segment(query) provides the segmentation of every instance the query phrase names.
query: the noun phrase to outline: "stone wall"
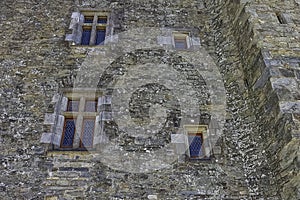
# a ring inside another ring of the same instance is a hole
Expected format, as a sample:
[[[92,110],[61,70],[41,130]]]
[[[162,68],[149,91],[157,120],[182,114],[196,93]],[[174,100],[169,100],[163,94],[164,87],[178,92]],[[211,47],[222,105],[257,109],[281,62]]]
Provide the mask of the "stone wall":
[[[67,45],[64,41],[65,32],[68,27],[69,10],[74,6],[72,1],[1,1],[1,20],[0,24],[1,30],[1,62],[1,78],[0,82],[1,94],[1,124],[0,145],[1,153],[0,197],[6,199],[37,199],[43,196],[41,183],[48,176],[47,172],[48,164],[44,155],[44,150],[39,141],[43,127],[43,118],[49,104],[54,93],[57,91],[60,77],[70,73],[68,68],[75,66],[72,64],[68,65],[68,56],[69,49]],[[75,58],[72,62],[76,63]]]
[[[300,62],[299,21],[299,1],[223,1],[219,0],[203,1],[190,0],[114,1],[69,0],[62,1],[6,0],[1,2],[0,15],[1,41],[0,60],[1,71],[0,88],[1,92],[0,167],[0,195],[7,199],[86,199],[257,199],[299,199],[299,131],[300,118],[299,97]],[[138,27],[172,28],[196,30],[201,40],[201,45],[213,58],[223,77],[226,94],[226,121],[223,135],[218,141],[219,154],[209,161],[175,163],[171,168],[159,170],[154,173],[131,173],[110,169],[97,159],[97,153],[85,152],[46,151],[52,147],[39,144],[42,132],[49,132],[50,126],[43,125],[44,114],[53,112],[52,97],[59,92],[61,88],[73,86],[79,71],[100,58],[101,49],[70,47],[64,36],[70,32],[69,27],[71,14],[81,8],[106,8],[114,13],[116,34]],[[87,54],[92,59],[86,62]]]
[[[295,1],[270,1],[262,3],[254,1],[249,1],[245,4],[238,4],[238,2],[226,2],[222,5],[224,8],[222,14],[226,20],[218,27],[227,26],[223,33],[235,41],[239,51],[240,63],[239,70],[244,74],[240,77],[244,84],[249,90],[249,95],[256,119],[254,126],[257,126],[257,130],[252,132],[251,141],[258,147],[256,152],[246,152],[244,161],[251,162],[245,165],[245,172],[252,181],[248,182],[253,186],[258,183],[257,190],[262,192],[262,194],[268,196],[274,194],[280,194],[282,199],[295,199],[299,198],[299,167],[297,167],[299,147],[299,78],[298,74],[299,62],[299,23],[298,19],[299,7],[299,2]],[[225,40],[223,39],[220,44],[223,46]]]

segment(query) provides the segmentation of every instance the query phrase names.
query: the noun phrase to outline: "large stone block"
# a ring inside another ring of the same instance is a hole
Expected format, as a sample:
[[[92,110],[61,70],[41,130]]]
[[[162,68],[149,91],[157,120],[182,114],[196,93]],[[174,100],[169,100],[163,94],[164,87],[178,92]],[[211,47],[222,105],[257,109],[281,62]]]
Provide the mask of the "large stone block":
[[[51,144],[54,136],[53,133],[42,133],[41,140],[40,138],[40,143]]]

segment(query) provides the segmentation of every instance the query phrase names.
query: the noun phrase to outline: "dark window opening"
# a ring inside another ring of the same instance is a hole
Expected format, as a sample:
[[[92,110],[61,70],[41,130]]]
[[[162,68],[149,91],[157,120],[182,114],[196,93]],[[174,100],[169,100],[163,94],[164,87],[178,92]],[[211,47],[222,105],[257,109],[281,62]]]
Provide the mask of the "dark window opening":
[[[204,156],[203,147],[203,138],[202,133],[197,133],[195,134],[189,134],[188,137],[189,147],[190,157],[193,158],[200,158]]]
[[[187,46],[186,39],[181,39],[175,38],[174,40],[175,44],[175,48],[180,49],[187,49]]]
[[[66,148],[71,148],[73,146],[73,142],[76,128],[76,120],[72,118],[65,120],[63,136],[62,135],[61,147]]]
[[[83,27],[82,38],[81,44],[84,45],[89,45],[90,41],[92,28],[90,27]]]
[[[85,16],[84,19],[84,23],[93,23],[94,16]]]
[[[67,111],[74,112],[78,112],[79,110],[79,101],[77,100],[69,100],[68,102]]]
[[[107,22],[107,17],[105,16],[102,16],[98,17],[97,23],[104,24],[108,23]]]
[[[97,28],[96,37],[96,41],[95,43],[96,45],[103,44],[104,40],[105,40],[105,36],[106,32],[105,28]]]

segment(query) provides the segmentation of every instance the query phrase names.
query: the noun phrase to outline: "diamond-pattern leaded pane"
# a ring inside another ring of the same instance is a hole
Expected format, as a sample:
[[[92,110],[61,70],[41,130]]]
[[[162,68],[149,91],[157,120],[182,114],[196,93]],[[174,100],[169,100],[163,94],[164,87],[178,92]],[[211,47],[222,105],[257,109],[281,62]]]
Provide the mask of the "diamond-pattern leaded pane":
[[[75,119],[66,119],[65,122],[65,126],[63,139],[61,145],[63,147],[71,147],[73,146],[73,142],[75,131]]]
[[[79,110],[79,101],[77,100],[69,100],[68,104],[67,111],[78,112]]]
[[[85,119],[83,122],[83,128],[82,126],[83,130],[81,139],[81,147],[92,147],[93,145],[93,136],[95,123],[95,119]]]
[[[193,157],[198,157],[202,154],[201,150],[202,144],[202,137],[199,135],[193,135],[188,137],[189,143],[190,156]]]
[[[98,101],[93,100],[91,101],[86,101],[85,106],[85,112],[96,112],[97,102]]]

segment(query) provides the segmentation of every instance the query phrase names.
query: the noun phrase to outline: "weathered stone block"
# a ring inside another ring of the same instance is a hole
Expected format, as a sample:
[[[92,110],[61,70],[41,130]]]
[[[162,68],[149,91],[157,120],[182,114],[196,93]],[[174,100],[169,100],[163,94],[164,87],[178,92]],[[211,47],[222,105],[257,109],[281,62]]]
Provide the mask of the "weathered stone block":
[[[42,143],[51,144],[52,142],[53,137],[53,133],[42,133],[41,140],[40,138],[40,143]]]
[[[51,113],[46,113],[44,119],[44,124],[49,125],[53,125],[55,123],[55,119],[56,115]]]
[[[186,139],[186,135],[182,134],[171,134],[171,143],[185,143]]]

